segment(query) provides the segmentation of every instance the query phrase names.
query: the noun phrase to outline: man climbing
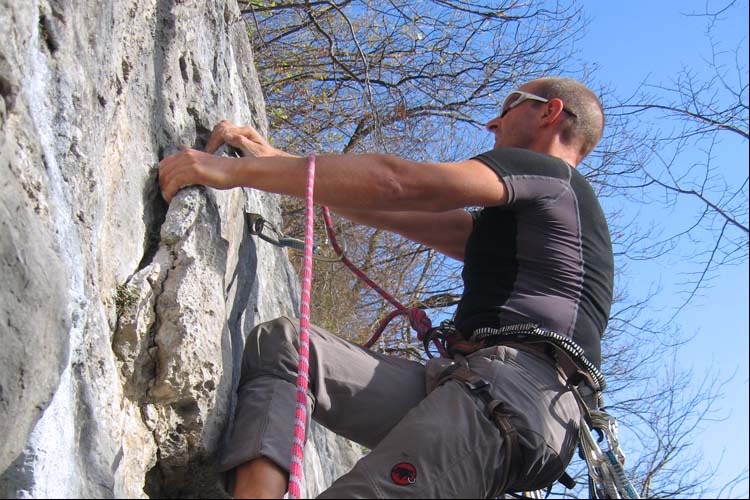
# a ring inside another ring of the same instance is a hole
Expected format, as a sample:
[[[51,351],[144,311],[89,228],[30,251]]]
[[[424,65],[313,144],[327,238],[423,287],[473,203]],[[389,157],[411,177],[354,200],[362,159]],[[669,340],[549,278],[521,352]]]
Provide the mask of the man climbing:
[[[612,300],[613,260],[608,226],[592,188],[574,168],[595,147],[602,135],[604,119],[601,104],[593,92],[573,79],[545,78],[529,82],[507,96],[499,116],[485,126],[495,137],[494,149],[469,160],[456,163],[420,163],[384,154],[318,156],[314,200],[354,221],[389,230],[464,262],[464,291],[454,319],[456,329],[446,334],[452,358],[431,359],[426,365],[365,350],[319,328],[311,329],[309,404],[315,421],[372,450],[320,496],[330,498],[490,498],[509,490],[533,490],[546,487],[562,475],[575,450],[581,412],[578,385],[584,379],[596,387],[601,343]],[[222,470],[236,470],[234,497],[283,497],[290,465],[294,419],[298,323],[282,317],[256,327],[248,337],[243,362],[234,430],[220,463]],[[306,160],[275,149],[254,130],[222,122],[215,128],[204,153],[186,148],[160,162],[160,183],[167,201],[181,188],[198,183],[222,189],[242,186],[303,197],[306,183]],[[247,157],[229,158],[211,155],[223,142],[242,149]],[[485,207],[478,211],[468,212],[464,207]]]

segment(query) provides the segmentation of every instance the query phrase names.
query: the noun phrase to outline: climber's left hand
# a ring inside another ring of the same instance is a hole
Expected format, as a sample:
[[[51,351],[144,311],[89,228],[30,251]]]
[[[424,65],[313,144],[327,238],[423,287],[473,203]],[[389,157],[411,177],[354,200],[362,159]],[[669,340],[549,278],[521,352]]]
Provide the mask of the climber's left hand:
[[[213,153],[223,144],[228,144],[241,150],[244,156],[260,157],[279,156],[292,156],[274,147],[254,128],[250,126],[237,126],[226,120],[222,120],[214,128],[206,146],[206,152]]]

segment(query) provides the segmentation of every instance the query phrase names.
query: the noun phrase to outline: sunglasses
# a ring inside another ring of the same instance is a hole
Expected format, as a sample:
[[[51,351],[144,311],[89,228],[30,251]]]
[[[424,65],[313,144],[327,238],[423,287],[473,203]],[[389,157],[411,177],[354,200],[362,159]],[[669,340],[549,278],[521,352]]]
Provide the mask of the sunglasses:
[[[544,103],[549,102],[549,99],[530,93],[518,90],[511,92],[504,101],[500,118],[502,118],[511,110],[527,100],[531,100]],[[576,118],[578,116],[563,106],[563,111]]]

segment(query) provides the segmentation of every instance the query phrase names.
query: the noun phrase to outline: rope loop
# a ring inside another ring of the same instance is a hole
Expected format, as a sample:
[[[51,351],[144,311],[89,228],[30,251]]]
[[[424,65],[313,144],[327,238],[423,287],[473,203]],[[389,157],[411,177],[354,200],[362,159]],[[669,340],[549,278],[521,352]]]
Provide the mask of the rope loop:
[[[408,310],[408,314],[410,325],[417,333],[417,337],[420,341],[423,340],[425,335],[432,327],[431,321],[425,312],[421,309],[415,307]]]

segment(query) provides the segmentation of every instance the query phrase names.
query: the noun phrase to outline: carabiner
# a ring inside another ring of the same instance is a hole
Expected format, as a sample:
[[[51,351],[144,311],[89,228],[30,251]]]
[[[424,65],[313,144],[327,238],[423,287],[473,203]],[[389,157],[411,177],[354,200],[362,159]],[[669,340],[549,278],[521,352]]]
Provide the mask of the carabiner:
[[[283,248],[289,248],[299,251],[304,251],[304,241],[284,235],[281,231],[259,214],[246,212],[246,217],[249,227],[250,234],[258,237],[276,246]],[[341,262],[342,256],[331,257],[318,255],[320,247],[315,245],[313,259],[317,261],[328,262]],[[264,232],[268,228],[275,236],[270,236]]]
[[[246,217],[250,228],[249,231],[251,235],[255,235],[270,243],[283,248],[287,247],[299,250],[304,250],[304,241],[297,239],[288,237],[284,235],[272,224],[262,217],[262,215],[254,213],[246,213]],[[267,226],[276,236],[275,238],[263,233]]]

